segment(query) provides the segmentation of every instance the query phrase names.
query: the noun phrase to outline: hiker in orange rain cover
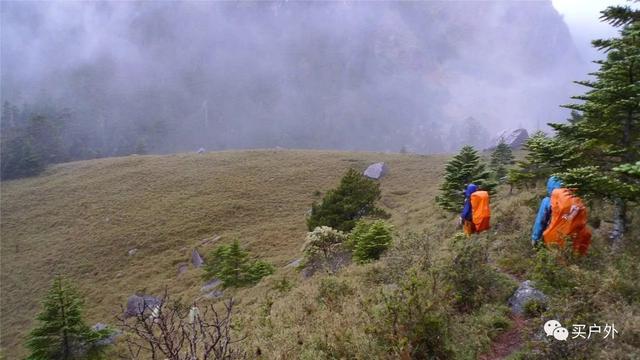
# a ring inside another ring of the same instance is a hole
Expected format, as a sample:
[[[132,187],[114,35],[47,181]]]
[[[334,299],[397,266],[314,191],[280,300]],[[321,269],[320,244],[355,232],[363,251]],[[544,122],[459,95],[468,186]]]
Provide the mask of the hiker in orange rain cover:
[[[547,190],[548,196],[542,200],[535,222],[532,235],[532,243],[535,247],[542,238],[546,246],[557,246],[564,248],[566,240],[571,240],[574,252],[583,255],[587,253],[591,240],[591,231],[587,225],[587,208],[579,197],[575,196],[571,190],[563,187],[562,182],[557,178],[552,176],[548,179],[547,186]]]
[[[469,184],[465,191],[465,203],[460,217],[465,234],[470,235],[474,233],[478,233],[490,229],[490,218],[489,195],[487,191],[479,191],[476,184]]]

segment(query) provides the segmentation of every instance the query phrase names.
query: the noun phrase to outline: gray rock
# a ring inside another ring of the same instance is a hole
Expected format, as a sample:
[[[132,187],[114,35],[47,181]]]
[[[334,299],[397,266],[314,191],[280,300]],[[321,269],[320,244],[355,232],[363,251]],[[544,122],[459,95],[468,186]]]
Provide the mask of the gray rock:
[[[303,259],[296,259],[290,262],[290,263],[286,265],[286,267],[290,267],[297,268],[300,264],[302,260]]]
[[[367,168],[364,172],[364,175],[372,179],[379,179],[381,178],[388,173],[388,166],[383,162],[380,162],[369,165]]]
[[[149,312],[150,313],[154,307],[161,305],[161,300],[153,296],[147,295],[131,295],[127,301],[127,306],[123,316],[126,318],[135,316]]]
[[[177,267],[178,267],[178,271],[177,269],[178,275],[185,273],[188,269],[188,263],[179,263]]]
[[[205,153],[205,149],[206,148],[203,147],[199,148],[197,152],[198,154],[202,154]]]
[[[514,314],[523,315],[525,312],[525,305],[530,301],[536,301],[545,306],[548,302],[548,297],[543,293],[535,288],[533,282],[529,280],[525,280],[527,281],[522,282],[518,288],[514,293],[508,300],[508,305]]]
[[[224,295],[223,291],[219,290],[214,290],[204,295],[205,298],[212,299],[216,299],[220,298]]]
[[[520,149],[529,138],[528,133],[526,129],[521,128],[512,131],[504,130],[497,135],[491,142],[491,147],[487,150],[492,150],[496,148],[500,141],[503,141],[513,149]]]
[[[192,250],[191,259],[191,263],[197,268],[202,266],[204,262],[203,258],[201,256],[197,250],[198,249],[194,249]]]
[[[223,283],[222,282],[222,281],[218,279],[214,278],[208,282],[201,288],[201,292],[208,292],[216,288]]]
[[[117,338],[122,335],[122,330],[110,328],[107,324],[101,323],[96,323],[91,329],[94,331],[100,331],[108,329],[111,331],[109,336],[103,339],[97,341],[95,344],[99,346],[105,346],[114,344]]]
[[[128,255],[131,256],[135,255],[138,251],[138,249],[136,248],[132,248],[134,249],[130,249],[128,252]]]
[[[199,245],[202,246],[211,244],[221,239],[221,237],[220,235],[216,235],[210,238],[206,238],[200,241]]]

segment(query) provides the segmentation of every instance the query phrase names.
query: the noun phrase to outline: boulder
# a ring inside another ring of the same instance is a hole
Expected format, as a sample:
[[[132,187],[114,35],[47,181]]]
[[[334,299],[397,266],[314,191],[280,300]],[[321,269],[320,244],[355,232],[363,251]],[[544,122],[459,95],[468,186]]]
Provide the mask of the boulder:
[[[487,150],[492,150],[496,148],[500,141],[503,141],[513,149],[520,149],[525,143],[529,138],[528,133],[526,129],[521,128],[512,131],[504,130],[497,135],[491,142],[491,147]]]
[[[508,305],[511,309],[514,314],[523,315],[525,314],[525,305],[531,301],[535,301],[541,304],[546,305],[548,302],[548,297],[543,293],[535,288],[533,281],[527,280],[520,284],[518,288],[514,293],[508,300]]]
[[[133,256],[137,253],[138,249],[136,248],[132,248],[134,249],[130,249],[128,252],[128,256]]]
[[[126,318],[139,315],[147,312],[151,312],[153,308],[161,304],[161,300],[153,296],[147,295],[133,295],[128,298],[127,303],[126,309],[124,313],[124,317]]]
[[[364,176],[368,177],[369,178],[378,180],[388,173],[388,166],[383,162],[380,162],[369,165],[367,168],[364,172]]]
[[[191,259],[191,263],[197,268],[202,266],[204,262],[203,258],[201,256],[197,250],[198,249],[194,249],[192,250]]]
[[[201,288],[201,292],[208,292],[216,288],[223,283],[222,282],[222,281],[218,279],[214,278],[208,282]]]

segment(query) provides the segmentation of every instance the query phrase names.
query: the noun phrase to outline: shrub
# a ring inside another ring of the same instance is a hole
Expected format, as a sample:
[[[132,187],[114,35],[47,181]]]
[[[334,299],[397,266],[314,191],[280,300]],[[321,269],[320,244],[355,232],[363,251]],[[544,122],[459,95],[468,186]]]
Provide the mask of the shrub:
[[[382,323],[373,330],[379,340],[389,346],[391,351],[399,358],[426,359],[441,359],[452,358],[453,354],[452,347],[449,341],[450,320],[445,308],[437,300],[442,294],[434,294],[434,284],[426,277],[415,271],[409,271],[398,287],[391,287],[391,291],[385,291],[381,292],[382,311],[378,315]]]
[[[337,279],[335,276],[331,276],[322,278],[318,289],[318,301],[326,305],[335,305],[343,296],[352,294],[353,290],[346,281]]]
[[[370,261],[379,259],[381,255],[390,245],[392,241],[391,226],[386,224],[382,219],[371,223],[367,223],[363,221],[359,221],[349,236],[348,244],[353,250],[353,257],[360,263],[365,263]]]
[[[304,244],[302,248],[302,251],[304,255],[305,264],[306,263],[320,256],[325,260],[340,249],[342,244],[347,238],[346,234],[340,231],[327,226],[321,226],[314,229],[314,230],[308,233]]]
[[[566,266],[566,262],[560,250],[553,248],[549,249],[542,247],[536,253],[535,264],[532,275],[533,279],[541,290],[546,293],[550,293],[567,291],[573,286],[572,275]],[[572,247],[568,244],[567,249]]]
[[[320,203],[313,203],[311,213],[307,220],[308,229],[311,231],[319,226],[328,226],[341,231],[349,231],[354,227],[357,220],[363,216],[380,214],[384,212],[375,206],[375,202],[380,198],[380,191],[379,184],[373,180],[367,178],[354,169],[349,169],[342,179],[338,187],[327,192]]]
[[[468,311],[476,308],[480,305],[485,302],[489,295],[489,291],[492,287],[496,277],[494,271],[488,264],[488,256],[486,248],[486,244],[481,243],[479,239],[467,239],[464,234],[457,234],[452,243],[453,257],[446,269],[446,278],[450,283],[454,291],[454,301],[459,310],[464,311]]]
[[[275,270],[272,265],[260,260],[250,262],[248,252],[241,248],[237,240],[229,245],[222,245],[217,248],[208,256],[204,266],[205,274],[202,276],[207,280],[214,278],[219,278],[222,282],[224,287],[234,287],[255,284],[263,277],[272,274]]]

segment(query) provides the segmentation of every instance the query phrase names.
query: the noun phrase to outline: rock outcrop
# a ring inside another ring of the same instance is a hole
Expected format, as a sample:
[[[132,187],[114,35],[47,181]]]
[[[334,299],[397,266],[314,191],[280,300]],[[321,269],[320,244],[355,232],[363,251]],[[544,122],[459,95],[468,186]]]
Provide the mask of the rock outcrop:
[[[497,135],[491,142],[491,147],[487,150],[494,150],[501,141],[505,143],[510,146],[513,150],[521,149],[525,143],[529,138],[528,130],[521,128],[512,131],[504,130]]]

